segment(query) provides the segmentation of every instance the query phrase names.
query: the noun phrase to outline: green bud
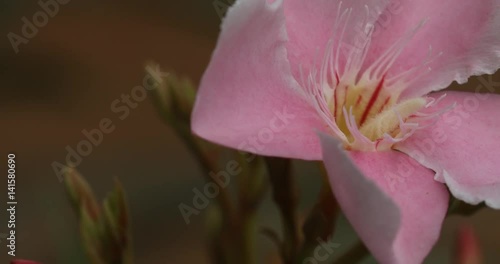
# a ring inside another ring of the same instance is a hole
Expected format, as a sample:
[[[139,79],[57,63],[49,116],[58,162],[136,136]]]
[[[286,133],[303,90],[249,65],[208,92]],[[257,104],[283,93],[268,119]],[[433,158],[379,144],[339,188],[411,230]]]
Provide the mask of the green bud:
[[[83,207],[86,212],[92,219],[97,220],[99,213],[99,207],[91,188],[87,181],[78,173],[75,168],[68,167],[64,173],[66,188],[69,194],[71,200],[77,212],[80,212]]]

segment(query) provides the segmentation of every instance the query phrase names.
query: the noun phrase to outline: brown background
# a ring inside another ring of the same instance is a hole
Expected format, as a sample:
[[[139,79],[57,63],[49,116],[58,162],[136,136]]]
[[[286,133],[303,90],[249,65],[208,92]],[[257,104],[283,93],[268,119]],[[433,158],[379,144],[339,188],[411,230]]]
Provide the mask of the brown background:
[[[69,207],[62,184],[58,180],[51,167],[53,161],[64,163],[67,145],[74,147],[83,138],[81,130],[97,128],[100,120],[106,117],[113,120],[116,128],[78,167],[102,197],[111,189],[113,176],[119,176],[129,195],[132,216],[137,263],[207,263],[202,217],[194,217],[191,224],[185,225],[177,207],[180,202],[189,202],[192,197],[192,188],[203,186],[202,177],[192,158],[170,129],[160,122],[149,100],[142,101],[126,120],[120,121],[110,108],[111,102],[141,83],[144,75],[143,68],[146,61],[153,59],[165,69],[172,69],[198,82],[208,62],[216,40],[220,20],[210,0],[156,1],[72,1],[60,9],[58,14],[27,44],[21,44],[19,53],[15,54],[6,36],[0,40],[0,128],[0,151],[2,158],[10,151],[16,152],[18,166],[17,253],[20,257],[38,260],[44,263],[87,263],[82,258],[75,216]],[[449,263],[454,236],[459,223],[470,223],[476,227],[489,264],[500,258],[500,212],[484,209],[471,218],[453,217],[446,220],[440,241],[426,263]],[[5,36],[10,32],[20,34],[22,16],[30,17],[41,8],[34,2],[18,4],[0,4],[0,33]],[[314,198],[318,189],[317,179],[306,172],[315,166],[298,161],[305,208]],[[260,212],[261,222],[269,226],[278,226],[275,208],[268,202]],[[353,239],[352,231],[348,230],[336,235],[334,241],[341,244],[339,251],[348,248]],[[261,256],[268,256],[275,248],[264,237],[259,237]],[[0,212],[0,234],[6,231],[6,216],[3,208]],[[8,259],[4,240],[0,244],[0,263]],[[5,183],[1,183],[1,204],[5,204]],[[4,168],[5,161],[0,160],[0,168]],[[470,89],[465,85],[458,89]]]

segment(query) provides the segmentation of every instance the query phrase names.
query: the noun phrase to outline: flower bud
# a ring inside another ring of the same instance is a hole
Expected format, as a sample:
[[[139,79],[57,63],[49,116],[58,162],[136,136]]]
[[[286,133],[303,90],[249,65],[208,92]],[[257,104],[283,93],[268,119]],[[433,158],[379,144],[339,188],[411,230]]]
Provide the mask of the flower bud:
[[[458,232],[458,238],[456,246],[456,256],[457,260],[456,263],[463,264],[481,264],[482,262],[481,252],[479,242],[473,228],[469,226],[462,226]]]

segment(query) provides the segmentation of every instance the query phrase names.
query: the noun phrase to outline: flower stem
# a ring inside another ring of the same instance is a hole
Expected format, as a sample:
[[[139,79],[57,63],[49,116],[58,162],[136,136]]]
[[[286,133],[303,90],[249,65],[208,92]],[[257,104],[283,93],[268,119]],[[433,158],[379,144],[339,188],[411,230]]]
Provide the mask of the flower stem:
[[[153,104],[164,123],[172,128],[195,158],[207,182],[215,183],[219,188],[219,195],[217,195],[217,214],[223,215],[220,220],[210,224],[220,233],[211,235],[212,263],[230,263],[230,255],[239,253],[239,249],[231,240],[235,231],[234,227],[239,225],[234,218],[236,214],[227,188],[210,176],[210,172],[214,172],[218,171],[217,164],[213,155],[209,154],[202,144],[203,142],[191,134],[190,121],[191,112],[194,102],[195,89],[189,81],[179,79],[172,74],[168,78],[162,79],[155,79],[156,82],[155,89],[151,91]],[[239,263],[236,257],[235,263]]]
[[[273,198],[280,211],[283,224],[284,241],[282,245],[283,262],[287,264],[295,263],[301,242],[301,238],[298,215],[296,209],[298,202],[298,189],[291,173],[291,163],[289,159],[276,158],[272,157],[265,158],[271,183],[273,194]]]
[[[190,113],[192,109],[192,105],[185,106],[180,104],[176,99],[180,99],[176,95],[174,91],[179,90],[190,90],[191,87],[185,87],[187,84],[181,82],[173,75],[165,80],[157,80],[157,88],[151,91],[152,95],[152,101],[164,123],[172,128],[181,139],[190,151],[195,157],[205,176],[205,179],[209,182],[213,182],[219,186],[220,193],[217,197],[223,212],[226,217],[230,215],[233,209],[227,190],[216,181],[209,176],[209,171],[217,171],[216,167],[208,155],[206,155],[200,146],[200,141],[192,135],[190,127]]]
[[[301,249],[300,258],[301,262],[302,262],[311,255],[315,248],[319,245],[321,241],[328,241],[334,234],[335,225],[339,210],[336,200],[333,194],[329,183],[328,176],[322,162],[319,162],[322,179],[322,184],[318,200],[307,218],[302,228],[304,235],[304,242]]]
[[[243,262],[248,263],[254,263],[255,260],[253,255],[255,239],[257,229],[256,226],[256,213],[259,206],[260,205],[267,190],[268,184],[266,174],[265,165],[261,157],[256,156],[250,161],[246,160],[244,156],[239,153],[235,153],[239,158],[239,162],[242,166],[242,172],[239,179],[239,185],[238,198],[240,226],[242,235],[242,246],[243,254],[248,258]]]

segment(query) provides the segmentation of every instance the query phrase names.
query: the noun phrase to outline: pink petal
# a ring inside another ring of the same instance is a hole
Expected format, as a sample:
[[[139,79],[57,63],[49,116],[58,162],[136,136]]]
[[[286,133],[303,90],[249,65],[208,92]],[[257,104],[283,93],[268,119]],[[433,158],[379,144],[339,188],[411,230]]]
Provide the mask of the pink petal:
[[[227,146],[259,154],[306,159],[320,159],[321,155],[319,143],[313,128],[321,129],[325,126],[316,113],[298,92],[300,88],[291,73],[285,46],[287,39],[282,1],[276,1],[269,3],[265,0],[239,0],[229,11],[222,25],[222,31],[217,46],[210,63],[202,79],[192,116],[192,129],[194,133],[208,140]]]
[[[452,92],[447,92],[447,96],[439,103],[444,107],[456,102],[456,107],[442,116],[436,124],[416,132],[412,137],[397,146],[398,149],[413,157],[424,166],[436,172],[436,180],[446,183],[454,196],[472,204],[476,204],[484,201],[489,206],[500,210],[500,119],[498,115],[500,111],[500,96],[495,94],[487,94]],[[444,93],[435,93],[432,97],[439,97]]]
[[[416,81],[402,96],[410,97],[423,95],[429,92],[445,88],[455,80],[460,83],[465,83],[471,75],[478,75],[495,72],[500,66],[500,35],[497,31],[500,27],[500,0],[484,0],[479,2],[467,0],[418,0],[391,0],[399,7],[392,10],[386,10],[379,18],[375,26],[372,45],[369,51],[368,58],[372,61],[376,59],[390,46],[407,33],[416,28],[418,24],[427,19],[427,21],[406,46],[389,73],[389,77],[396,75],[413,67],[421,65],[424,73],[429,67],[432,71],[424,76],[412,75]],[[425,66],[424,63],[429,53],[429,48],[433,48],[430,58],[434,60]],[[437,55],[442,52],[441,56]]]
[[[325,165],[329,174],[332,189],[344,213],[360,237],[377,260],[381,263],[403,263],[407,264],[421,263],[439,237],[440,229],[446,213],[448,204],[448,193],[445,186],[433,180],[431,171],[417,164],[404,154],[396,151],[376,152],[347,152],[342,149],[337,141],[327,135],[320,135]]]
[[[284,2],[285,8],[286,28],[289,39],[287,46],[288,56],[295,78],[300,81],[300,67],[304,73],[308,73],[313,65],[318,66],[323,57],[327,43],[330,39],[334,40],[338,45],[340,40],[344,46],[341,51],[344,52],[355,42],[354,38],[358,37],[360,24],[364,19],[366,23],[373,23],[377,18],[376,14],[382,11],[387,5],[389,1],[373,0],[353,0],[347,1],[325,0],[312,0],[308,1],[300,0],[287,0]],[[352,8],[352,12],[344,33],[341,38],[341,30],[344,25],[340,22],[339,28],[335,31],[336,20],[338,23],[342,14],[347,8]],[[369,8],[370,16],[366,15],[366,7]]]

